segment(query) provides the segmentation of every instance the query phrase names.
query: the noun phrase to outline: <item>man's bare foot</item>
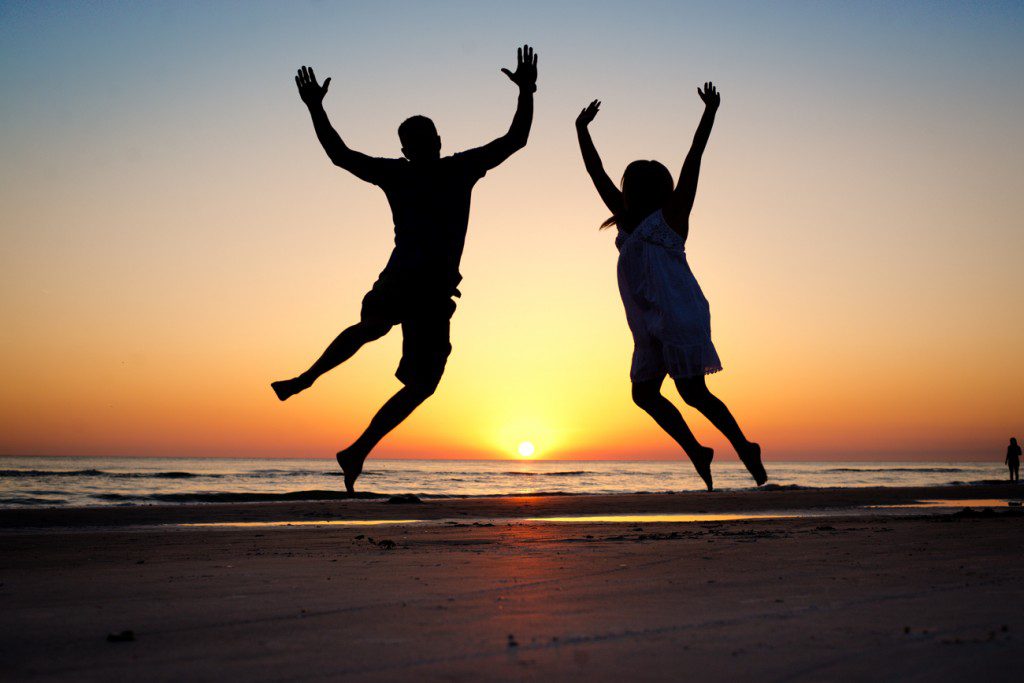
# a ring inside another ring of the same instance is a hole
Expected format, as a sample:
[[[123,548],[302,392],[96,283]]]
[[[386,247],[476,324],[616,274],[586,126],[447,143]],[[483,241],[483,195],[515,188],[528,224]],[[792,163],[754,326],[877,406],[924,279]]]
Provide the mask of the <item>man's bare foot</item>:
[[[700,450],[693,454],[688,454],[698,474],[706,485],[708,491],[713,491],[713,481],[711,469],[711,465],[713,458],[713,449],[706,447],[700,447]]]
[[[761,459],[761,448],[759,444],[749,441],[747,446],[737,452],[740,459],[753,477],[757,486],[761,486],[766,482],[768,478]]]
[[[354,488],[354,484],[356,480],[361,473],[365,456],[349,452],[349,450],[344,450],[337,453],[336,457],[337,461],[343,472],[346,491],[350,494],[355,493]]]
[[[271,387],[279,399],[279,400],[284,401],[296,394],[308,388],[311,386],[299,377],[286,380],[278,381],[271,383]]]

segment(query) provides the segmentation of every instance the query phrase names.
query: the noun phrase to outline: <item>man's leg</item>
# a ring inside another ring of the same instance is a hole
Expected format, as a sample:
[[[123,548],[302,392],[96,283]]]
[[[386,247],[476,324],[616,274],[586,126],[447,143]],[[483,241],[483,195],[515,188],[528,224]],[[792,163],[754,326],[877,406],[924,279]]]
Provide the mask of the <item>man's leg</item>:
[[[384,336],[390,329],[391,325],[386,323],[361,321],[343,331],[327,348],[308,370],[292,379],[273,382],[271,385],[278,397],[282,401],[310,387],[322,375],[349,359],[365,344]]]
[[[451,350],[450,337],[450,319],[455,309],[455,303],[449,297],[415,302],[416,315],[402,322],[403,352],[396,376],[405,386],[383,405],[364,432],[349,448],[337,453],[337,460],[344,473],[346,488],[352,494],[354,482],[361,472],[364,460],[380,440],[407,418],[417,407],[433,394],[441,379]]]
[[[362,435],[350,446],[337,454],[336,458],[344,473],[346,489],[350,494],[354,491],[354,482],[361,472],[365,459],[380,440],[407,418],[410,414],[434,392],[434,386],[405,386],[389,399],[375,415]]]

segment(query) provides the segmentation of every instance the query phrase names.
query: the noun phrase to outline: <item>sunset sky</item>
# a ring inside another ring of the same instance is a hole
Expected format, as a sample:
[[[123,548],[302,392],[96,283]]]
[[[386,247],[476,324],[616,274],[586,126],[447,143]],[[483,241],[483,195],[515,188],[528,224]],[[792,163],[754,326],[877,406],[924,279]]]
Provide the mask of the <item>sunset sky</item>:
[[[630,337],[615,284],[614,232],[596,229],[606,214],[579,161],[572,119],[589,100],[604,100],[592,133],[613,178],[634,158],[656,158],[677,172],[702,110],[696,85],[713,79],[723,100],[705,157],[687,252],[712,307],[713,337],[726,370],[708,380],[770,459],[1001,459],[1009,436],[1024,437],[1024,7],[1020,3],[620,2],[0,3],[0,371],[0,454],[329,456],[355,438],[380,404],[398,388],[399,330],[365,349],[305,393],[281,405],[267,385],[303,371],[341,329],[357,320],[360,302],[390,254],[393,227],[383,194],[328,163],[291,79],[302,63],[333,79],[324,107],[349,146],[376,156],[400,156],[396,126],[417,112],[435,119],[447,154],[487,142],[508,129],[517,92],[498,69],[514,66],[516,45],[535,45],[541,70],[530,145],[482,180],[475,192],[449,369],[437,393],[378,448],[377,457],[515,457],[519,442],[532,441],[540,458],[678,458],[678,449],[629,398]],[[728,446],[703,417],[682,407],[698,437],[725,454]]]

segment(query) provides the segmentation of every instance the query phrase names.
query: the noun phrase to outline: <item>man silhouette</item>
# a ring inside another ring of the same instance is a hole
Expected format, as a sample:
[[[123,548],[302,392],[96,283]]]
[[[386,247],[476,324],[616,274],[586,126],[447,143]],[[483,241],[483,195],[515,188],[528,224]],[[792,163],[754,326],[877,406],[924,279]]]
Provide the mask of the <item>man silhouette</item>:
[[[1009,469],[1009,475],[1010,481],[1019,481],[1019,476],[1020,458],[1022,454],[1022,449],[1018,444],[1016,438],[1010,438],[1010,442],[1007,451],[1005,462]]]
[[[395,245],[388,263],[362,302],[360,321],[342,332],[308,370],[294,378],[271,383],[280,401],[310,387],[319,377],[348,359],[366,343],[383,337],[393,326],[401,324],[403,337],[402,356],[396,376],[404,386],[381,407],[359,439],[335,456],[343,471],[346,489],[351,493],[367,456],[378,442],[436,390],[451,350],[449,331],[461,277],[459,267],[467,229],[472,189],[477,181],[527,143],[533,115],[533,94],[536,90],[537,58],[532,48],[526,45],[519,49],[516,72],[501,69],[519,89],[517,109],[508,132],[484,146],[441,158],[441,140],[431,119],[420,115],[405,120],[398,128],[404,159],[373,158],[349,148],[332,126],[322,104],[331,79],[319,86],[312,68],[301,67],[295,79],[301,99],[308,107],[318,140],[333,163],[365,181],[381,187],[388,199],[394,219]]]

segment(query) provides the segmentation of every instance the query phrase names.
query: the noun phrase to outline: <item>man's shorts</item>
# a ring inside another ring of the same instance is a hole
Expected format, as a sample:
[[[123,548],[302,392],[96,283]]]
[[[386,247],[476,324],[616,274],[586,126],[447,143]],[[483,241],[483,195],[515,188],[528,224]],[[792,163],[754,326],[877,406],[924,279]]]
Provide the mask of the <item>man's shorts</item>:
[[[381,278],[363,298],[360,319],[365,323],[390,327],[401,324],[403,337],[402,357],[395,376],[405,385],[433,389],[439,383],[452,349],[450,341],[450,320],[456,308],[455,301],[447,294],[428,294],[407,286],[393,286]]]

